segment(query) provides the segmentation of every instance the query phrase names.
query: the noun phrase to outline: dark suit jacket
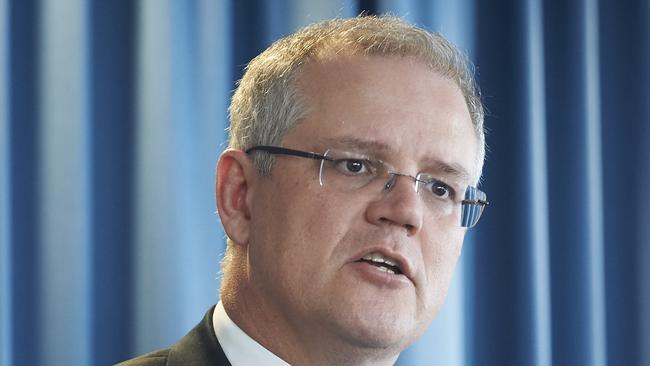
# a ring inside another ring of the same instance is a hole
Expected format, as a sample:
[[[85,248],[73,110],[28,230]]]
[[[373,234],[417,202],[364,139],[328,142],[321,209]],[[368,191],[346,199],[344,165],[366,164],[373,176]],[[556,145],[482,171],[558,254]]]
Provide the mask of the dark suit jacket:
[[[201,322],[196,326],[184,337],[180,341],[170,348],[150,353],[124,362],[116,366],[179,366],[183,365],[194,366],[208,365],[221,366],[231,366],[222,349],[215,335],[212,320],[212,315],[215,307],[212,307],[206,314]]]

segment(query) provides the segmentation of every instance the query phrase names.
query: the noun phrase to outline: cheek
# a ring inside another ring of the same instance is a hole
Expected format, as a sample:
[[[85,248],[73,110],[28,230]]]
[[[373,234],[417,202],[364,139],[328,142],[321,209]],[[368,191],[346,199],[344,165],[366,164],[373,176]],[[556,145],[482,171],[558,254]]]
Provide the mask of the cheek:
[[[253,211],[251,236],[253,243],[262,243],[263,248],[259,249],[259,256],[269,256],[282,263],[290,263],[294,266],[304,266],[316,261],[316,258],[327,258],[346,231],[344,226],[349,224],[351,218],[347,217],[350,211],[341,209],[345,204],[337,201],[320,186],[316,178],[313,182],[302,179],[285,179],[273,185],[269,184],[260,191]]]
[[[425,247],[423,251],[423,257],[425,261],[428,285],[430,301],[439,305],[444,299],[459,257],[461,252],[464,235],[464,231],[455,231],[444,235],[439,235],[432,238]]]

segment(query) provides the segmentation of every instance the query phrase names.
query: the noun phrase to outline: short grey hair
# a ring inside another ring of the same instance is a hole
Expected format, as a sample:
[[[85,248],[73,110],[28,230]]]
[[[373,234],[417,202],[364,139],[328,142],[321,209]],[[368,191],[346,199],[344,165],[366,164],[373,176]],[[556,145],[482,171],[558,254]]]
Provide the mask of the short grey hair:
[[[477,172],[480,177],[485,154],[484,110],[479,91],[473,77],[473,68],[465,55],[441,35],[412,25],[397,17],[389,16],[360,16],[355,18],[328,20],[311,25],[277,41],[248,64],[243,77],[239,82],[230,104],[229,147],[244,150],[257,145],[279,145],[287,131],[293,127],[306,113],[305,103],[296,85],[297,74],[303,64],[310,60],[319,60],[342,55],[397,56],[413,57],[441,75],[455,82],[464,96],[479,143],[479,152],[477,158]],[[269,154],[256,154],[255,161],[260,174],[269,174],[273,163],[273,157]]]

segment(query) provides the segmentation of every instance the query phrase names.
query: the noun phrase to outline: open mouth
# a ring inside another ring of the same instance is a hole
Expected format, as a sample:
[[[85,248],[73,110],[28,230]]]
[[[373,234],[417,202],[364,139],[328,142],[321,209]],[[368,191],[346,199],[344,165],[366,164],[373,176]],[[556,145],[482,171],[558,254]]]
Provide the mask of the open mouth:
[[[372,265],[376,267],[378,271],[385,272],[391,274],[403,274],[398,262],[395,259],[384,256],[382,253],[377,252],[373,252],[365,255],[360,259],[356,262],[364,262]]]

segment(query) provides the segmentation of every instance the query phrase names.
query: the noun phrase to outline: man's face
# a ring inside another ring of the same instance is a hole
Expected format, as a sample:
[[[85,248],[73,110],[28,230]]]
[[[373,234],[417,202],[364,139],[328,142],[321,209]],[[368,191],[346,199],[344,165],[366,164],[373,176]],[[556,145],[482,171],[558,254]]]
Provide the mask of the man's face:
[[[370,197],[318,184],[319,161],[289,156],[277,156],[270,176],[257,179],[252,202],[249,250],[250,280],[264,303],[304,336],[322,336],[363,347],[384,348],[400,351],[422,334],[441,307],[456,263],[460,253],[465,232],[457,219],[442,218],[431,211],[413,188],[413,180],[401,176],[392,189]],[[304,65],[298,81],[299,89],[306,97],[308,110],[304,118],[284,136],[283,147],[323,153],[333,148],[360,152],[385,161],[400,172],[414,176],[420,172],[430,172],[446,178],[453,168],[475,178],[478,143],[464,99],[456,85],[409,57],[355,57]],[[360,258],[375,251],[398,262],[404,274],[386,273]]]

